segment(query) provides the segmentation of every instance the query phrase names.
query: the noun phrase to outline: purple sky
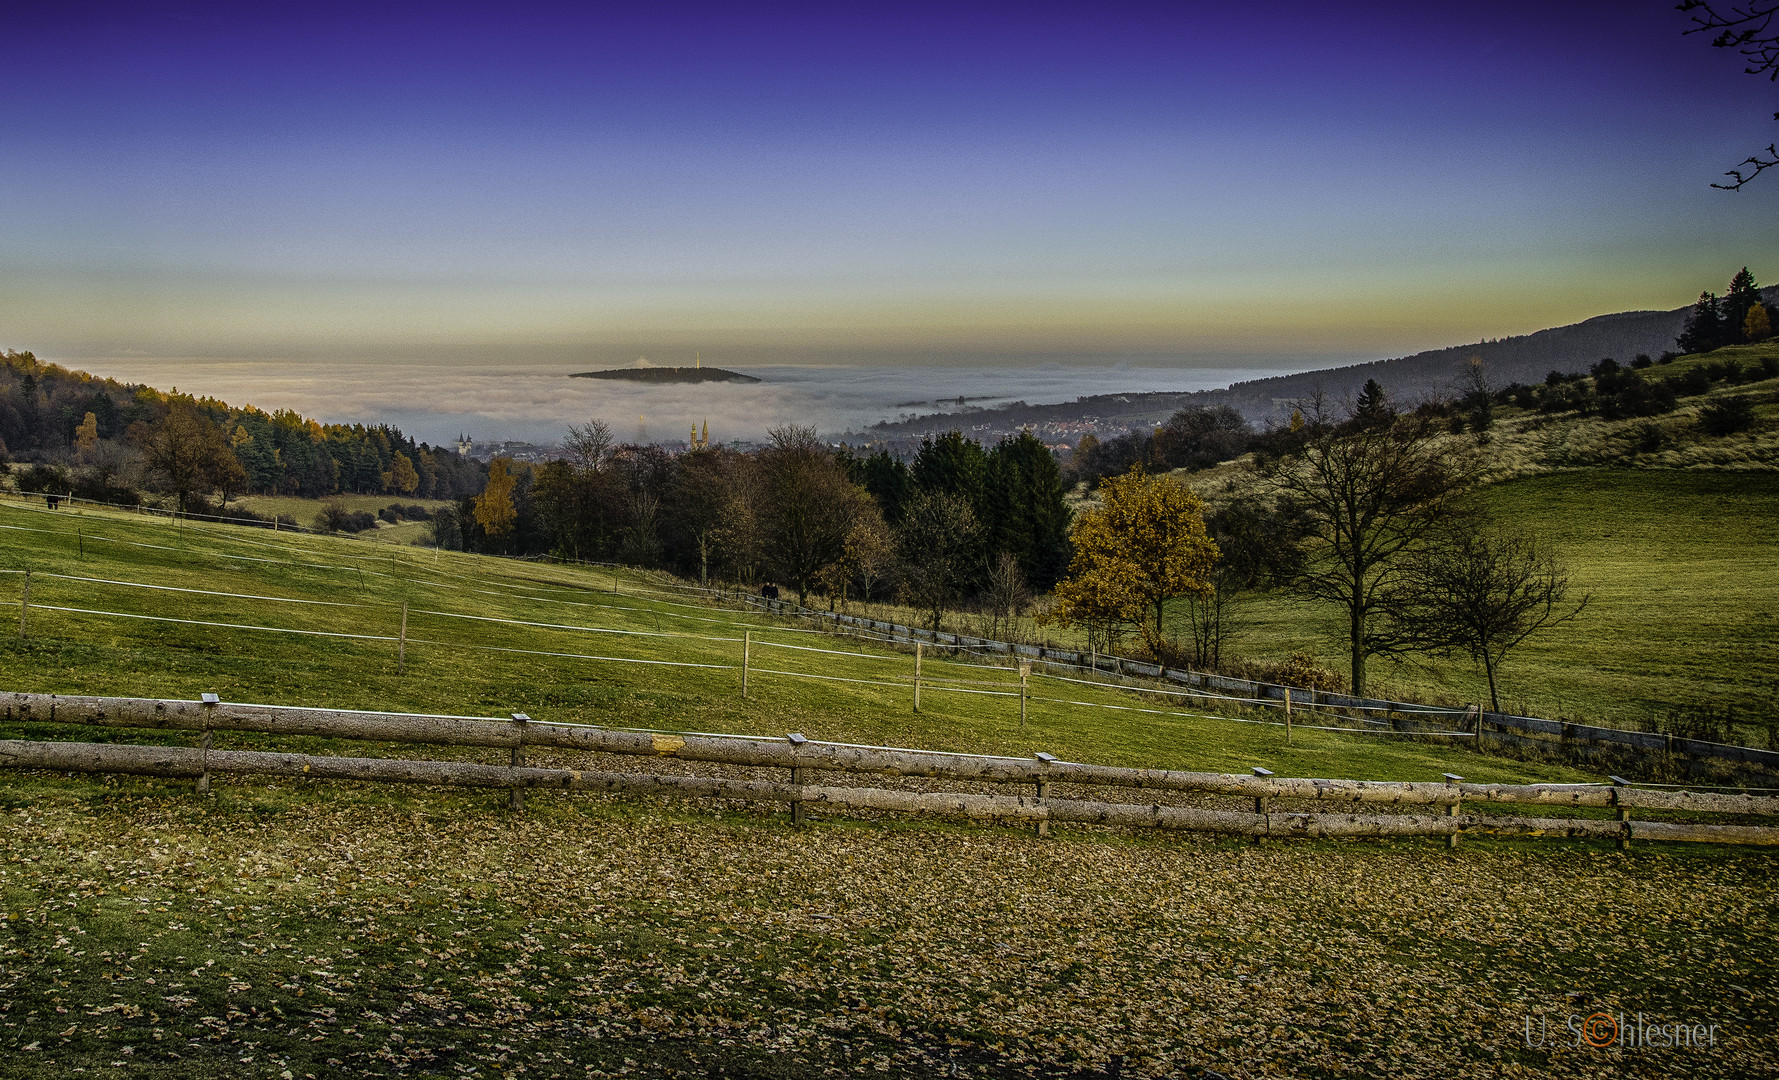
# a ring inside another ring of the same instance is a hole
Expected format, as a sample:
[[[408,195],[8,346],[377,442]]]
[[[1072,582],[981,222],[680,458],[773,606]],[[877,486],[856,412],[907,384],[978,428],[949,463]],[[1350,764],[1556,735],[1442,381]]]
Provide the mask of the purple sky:
[[[1778,133],[1779,92],[1706,43],[1664,2],[1483,5],[1461,12],[1409,4],[740,5],[428,4],[3,4],[7,94],[0,108],[0,345],[63,357],[311,357],[673,362],[695,349],[714,362],[1152,357],[1188,364],[1370,357],[1517,333],[1616,309],[1678,306],[1747,262],[1764,284],[1779,275],[1779,178],[1730,195],[1707,185]]]

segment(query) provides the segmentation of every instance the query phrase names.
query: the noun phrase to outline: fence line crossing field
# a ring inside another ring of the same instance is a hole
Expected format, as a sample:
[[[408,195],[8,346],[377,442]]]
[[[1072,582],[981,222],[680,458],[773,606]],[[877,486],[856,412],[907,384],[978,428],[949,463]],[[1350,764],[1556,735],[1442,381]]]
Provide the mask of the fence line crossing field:
[[[1059,825],[1043,840],[1026,824],[819,813],[797,828],[781,805],[536,791],[515,809],[504,793],[217,774],[205,797],[186,778],[101,777],[0,769],[0,1046],[7,1075],[182,1076],[823,1076],[1418,1076],[1779,1075],[1779,980],[1762,961],[1777,912],[1769,851],[1696,845],[1497,839],[1273,842]],[[1015,670],[927,652],[920,712],[912,711],[912,655],[865,639],[840,639],[664,590],[638,575],[97,513],[52,512],[0,501],[0,588],[17,600],[31,570],[25,632],[0,644],[8,691],[244,701],[765,735],[1142,767],[1416,782],[1594,784],[1604,778],[1573,767],[1479,755],[1463,744],[1300,729],[1291,743],[1251,707],[1076,684],[1031,696],[1022,732]],[[1718,1027],[1715,1044],[1609,1050],[1526,1036],[1600,1013]],[[194,745],[190,732],[13,724],[5,737]],[[349,754],[343,742],[216,731],[215,748]],[[527,766],[598,769],[586,756],[528,749]],[[508,765],[507,749],[461,747],[458,760]],[[749,648],[749,696],[740,696],[743,647]]]
[[[1215,697],[1185,698],[1034,678],[1024,731],[1020,731],[1017,670],[927,650],[921,713],[911,711],[913,655],[855,638],[837,640],[771,617],[693,603],[630,572],[524,563],[319,537],[273,537],[263,531],[117,515],[50,513],[0,501],[0,548],[14,589],[28,567],[33,573],[26,657],[15,690],[185,697],[207,690],[235,700],[449,712],[526,712],[553,719],[753,733],[799,730],[813,737],[989,753],[1049,753],[1110,764],[1242,772],[1258,764],[1282,775],[1434,780],[1449,769],[1451,749],[1309,729],[1318,722],[1304,715],[1288,746],[1273,710],[1245,710]],[[1466,774],[1480,781],[1596,780],[1600,777],[1552,766],[1466,754]],[[743,636],[753,634],[750,697],[738,696]],[[408,605],[401,675],[396,674],[403,604]],[[168,624],[119,614],[188,621]]]

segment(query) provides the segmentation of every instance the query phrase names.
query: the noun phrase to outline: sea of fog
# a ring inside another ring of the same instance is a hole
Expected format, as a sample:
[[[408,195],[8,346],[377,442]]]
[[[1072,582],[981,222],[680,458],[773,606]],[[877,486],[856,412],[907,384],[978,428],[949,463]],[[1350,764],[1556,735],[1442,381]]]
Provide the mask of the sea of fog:
[[[1326,359],[1285,366],[1208,367],[1046,363],[1027,366],[736,366],[762,382],[662,385],[570,378],[566,367],[502,368],[408,362],[357,363],[304,361],[171,360],[138,358],[64,361],[96,374],[273,410],[287,408],[327,422],[395,425],[419,440],[439,444],[465,434],[479,441],[557,442],[569,425],[601,417],[621,440],[666,441],[684,439],[692,425],[708,423],[713,440],[760,440],[771,427],[792,423],[814,426],[824,433],[862,431],[878,421],[959,408],[958,397],[983,408],[1023,399],[1030,404],[1065,402],[1093,394],[1211,389],[1239,381],[1328,365]]]

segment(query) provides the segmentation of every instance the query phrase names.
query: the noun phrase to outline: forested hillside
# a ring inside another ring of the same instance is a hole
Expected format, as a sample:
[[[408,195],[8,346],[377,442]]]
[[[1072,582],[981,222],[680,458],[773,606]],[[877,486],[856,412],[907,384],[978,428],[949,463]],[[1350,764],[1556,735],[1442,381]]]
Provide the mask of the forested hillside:
[[[169,493],[187,511],[200,499],[249,493],[298,495],[369,494],[449,499],[480,492],[484,481],[484,468],[454,451],[417,442],[391,426],[321,424],[287,409],[274,412],[104,379],[37,360],[31,352],[0,353],[0,458],[38,467],[30,475],[36,482],[99,501],[135,503],[143,490]]]

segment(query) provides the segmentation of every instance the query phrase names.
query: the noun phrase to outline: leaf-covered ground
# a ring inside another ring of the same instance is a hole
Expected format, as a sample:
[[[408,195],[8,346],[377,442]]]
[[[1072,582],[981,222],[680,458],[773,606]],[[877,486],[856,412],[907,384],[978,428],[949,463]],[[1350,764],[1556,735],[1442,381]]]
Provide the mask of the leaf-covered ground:
[[[1267,845],[1067,830],[1046,841],[1019,830],[825,820],[794,830],[779,816],[661,803],[534,795],[525,811],[509,812],[493,796],[326,785],[220,785],[208,800],[179,785],[10,775],[0,801],[0,1074],[11,1076],[671,1076],[675,1075],[1140,1076],[1547,1076],[1779,1076],[1779,979],[1772,970],[1775,887],[1770,853],[1497,842]],[[1565,1020],[1602,1011],[1720,1025],[1715,1048],[1570,1049]],[[1526,1048],[1527,1015],[1550,1033],[1545,1049]]]

